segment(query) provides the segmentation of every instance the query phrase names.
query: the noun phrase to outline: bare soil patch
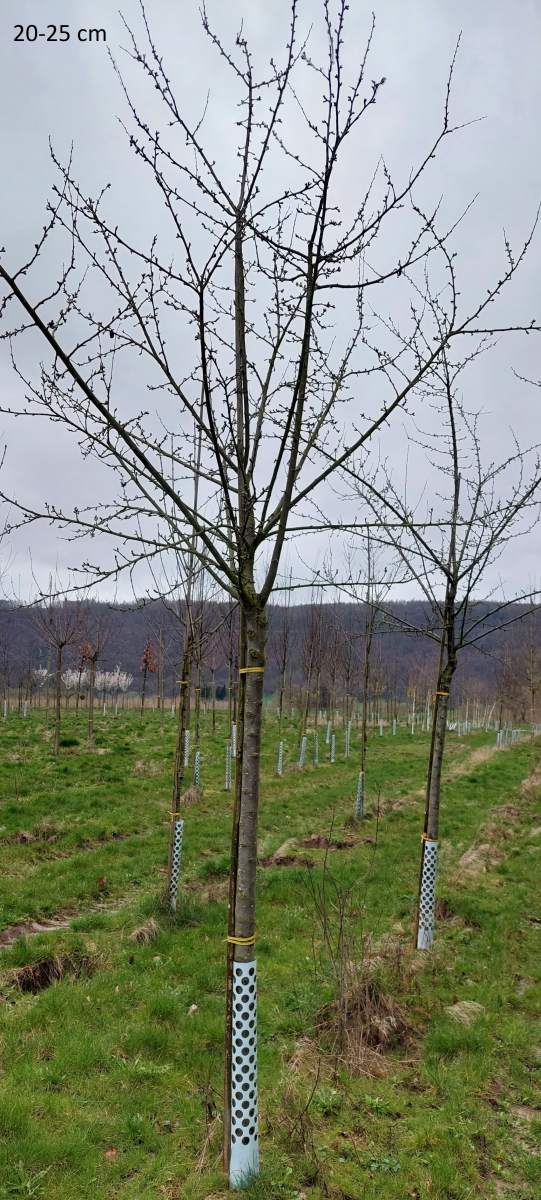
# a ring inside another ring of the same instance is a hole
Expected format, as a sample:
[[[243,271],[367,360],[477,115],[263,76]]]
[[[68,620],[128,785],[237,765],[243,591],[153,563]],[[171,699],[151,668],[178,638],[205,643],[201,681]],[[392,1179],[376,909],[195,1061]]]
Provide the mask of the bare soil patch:
[[[280,846],[274,854],[258,859],[259,866],[304,866],[311,869],[316,865],[313,859],[295,853],[297,848],[310,849],[348,850],[361,843],[372,843],[376,840],[370,837],[349,836],[345,838],[335,838],[316,834],[301,838],[290,838]]]
[[[8,926],[0,930],[0,946],[8,946],[21,937],[26,937],[42,933],[58,931],[68,928],[73,918],[67,916],[64,918],[58,918],[40,922],[36,921],[22,922]]]
[[[74,978],[91,975],[97,968],[98,960],[96,955],[85,953],[80,955],[66,954],[45,955],[32,963],[13,968],[5,973],[5,982],[8,987],[16,987],[20,992],[38,993],[67,976]]]

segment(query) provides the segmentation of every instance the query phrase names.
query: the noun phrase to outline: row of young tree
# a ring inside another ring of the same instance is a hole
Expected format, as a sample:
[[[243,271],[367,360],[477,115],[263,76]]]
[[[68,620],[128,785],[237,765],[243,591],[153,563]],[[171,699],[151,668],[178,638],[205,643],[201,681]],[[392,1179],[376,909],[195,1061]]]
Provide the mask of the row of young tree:
[[[317,730],[321,714],[345,728],[353,715],[366,712],[366,726],[404,721],[428,729],[431,713],[435,660],[430,623],[403,632],[403,609],[380,610],[378,603],[370,603],[370,584],[361,604],[347,606],[347,622],[344,618],[344,605],[325,605],[322,590],[309,606],[303,606],[301,622],[288,604],[273,609],[267,658],[274,671],[279,734],[284,716],[300,713],[299,739],[304,735],[311,720]],[[178,698],[179,648],[188,617],[185,599],[176,604],[177,639],[166,638],[162,620],[149,620],[137,677],[117,664],[109,670],[105,664],[117,655],[107,611],[84,603],[59,603],[51,594],[47,603],[25,610],[31,630],[40,636],[38,659],[47,661],[48,666],[34,666],[30,657],[22,669],[10,671],[7,641],[0,640],[0,686],[5,705],[26,713],[31,706],[50,708],[51,698],[60,693],[62,707],[89,712],[89,738],[92,739],[94,699],[117,712],[119,706],[137,707],[143,714],[149,695],[153,707],[164,712],[166,705],[175,708]],[[541,668],[541,628],[537,610],[513,609],[512,628],[501,632],[488,621],[487,640],[491,648],[483,654],[484,677],[462,675],[461,686],[455,687],[452,719],[461,724],[485,725],[493,717],[499,728],[509,720],[536,725]],[[199,631],[194,653],[196,666],[193,684],[212,713],[212,733],[216,728],[216,708],[227,707],[229,730],[236,719],[237,688],[235,671],[238,625],[236,609],[203,603],[196,623]],[[393,653],[398,628],[401,645],[412,639],[419,662],[414,669],[406,663],[399,668]],[[421,632],[429,651],[424,661],[419,653]]]
[[[369,76],[374,24],[352,68],[347,64],[347,0],[322,0],[313,52],[297,0],[292,0],[283,55],[259,67],[242,29],[229,45],[211,26],[203,6],[202,25],[235,89],[233,126],[239,142],[237,158],[205,142],[205,119],[180,102],[142,6],[140,32],[127,27],[127,74],[114,64],[127,107],[129,144],[164,208],[158,231],[135,235],[115,217],[106,181],[81,184],[73,161],[52,152],[58,175],[42,230],[25,262],[0,266],[5,293],[0,307],[26,403],[2,404],[9,413],[41,415],[71,431],[86,463],[96,458],[120,486],[118,496],[88,511],[9,496],[9,529],[44,519],[71,534],[113,539],[112,564],[87,566],[86,577],[99,582],[159,562],[174,595],[184,594],[187,619],[179,682],[181,697],[172,810],[170,872],[174,871],[183,787],[183,745],[189,720],[190,686],[201,638],[195,606],[207,579],[238,611],[238,637],[232,659],[236,690],[237,746],[232,832],[227,955],[224,1154],[233,1187],[259,1169],[255,1079],[256,877],[262,714],[269,603],[284,589],[330,587],[366,601],[369,612],[392,616],[386,603],[389,585],[415,583],[430,604],[431,621],[422,633],[433,640],[437,659],[421,877],[419,946],[426,907],[433,903],[441,781],[450,692],[465,647],[481,647],[490,625],[474,611],[488,569],[510,541],[536,521],[540,473],[536,446],[514,446],[502,461],[485,461],[477,364],[506,337],[538,334],[539,320],[517,310],[515,281],[533,240],[536,218],[516,250],[506,238],[500,267],[476,289],[461,280],[462,215],[445,220],[443,206],[430,200],[431,165],[460,131],[451,114],[453,60],[434,137],[402,179],[395,179],[383,155],[363,179],[364,138],[386,80]],[[382,436],[399,418],[409,432],[411,455],[423,464],[423,484],[416,488],[384,459]],[[151,119],[142,114],[132,96],[132,66],[154,96]],[[317,605],[314,635],[305,665],[307,712],[318,671]],[[332,547],[319,570],[303,567],[311,551],[332,533]],[[504,622],[509,600],[492,605]],[[296,563],[294,576],[284,569],[286,552]],[[163,125],[156,119],[155,102],[163,104]],[[152,413],[140,394],[152,395]]]

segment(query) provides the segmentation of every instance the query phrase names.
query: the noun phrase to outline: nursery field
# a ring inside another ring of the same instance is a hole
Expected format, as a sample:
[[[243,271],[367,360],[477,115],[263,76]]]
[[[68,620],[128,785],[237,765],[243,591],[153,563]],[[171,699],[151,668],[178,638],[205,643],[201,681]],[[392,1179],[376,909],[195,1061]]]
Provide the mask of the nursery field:
[[[436,946],[430,954],[412,951],[412,925],[418,877],[428,734],[369,735],[366,819],[352,821],[358,766],[358,731],[353,730],[350,759],[345,760],[340,729],[334,765],[321,748],[321,764],[298,770],[296,728],[287,724],[285,775],[276,777],[277,727],[270,711],[265,717],[258,881],[259,1052],[262,1173],[243,1193],[250,1200],[463,1200],[496,1197],[537,1200],[541,1194],[541,1011],[539,851],[541,844],[541,743],[528,740],[496,752],[494,732],[448,737],[443,796]],[[202,722],[202,795],[185,809],[183,882],[175,918],[163,907],[175,730],[169,712],[98,716],[92,749],[85,742],[85,716],[64,714],[60,755],[55,762],[43,713],[9,716],[0,729],[0,1196],[76,1200],[224,1200],[229,1195],[221,1166],[225,945],[231,794],[224,791],[225,718],[221,713],[216,736]]]

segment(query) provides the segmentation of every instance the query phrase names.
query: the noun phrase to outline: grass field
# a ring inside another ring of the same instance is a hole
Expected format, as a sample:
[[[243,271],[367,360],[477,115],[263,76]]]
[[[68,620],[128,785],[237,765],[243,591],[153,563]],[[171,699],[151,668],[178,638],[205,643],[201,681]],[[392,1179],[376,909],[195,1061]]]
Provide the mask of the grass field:
[[[437,946],[428,956],[411,951],[411,925],[418,877],[426,735],[373,736],[369,747],[368,817],[358,829],[350,824],[357,771],[355,733],[350,761],[331,764],[295,769],[295,731],[288,728],[289,764],[281,780],[274,775],[277,735],[270,714],[265,727],[258,891],[259,1040],[262,1174],[244,1194],[251,1200],[466,1200],[496,1196],[535,1200],[541,1195],[541,1093],[539,848],[541,841],[540,747],[527,742],[493,754],[494,733],[450,738],[443,806]],[[167,855],[174,721],[151,712],[98,718],[94,748],[85,744],[84,719],[65,714],[61,756],[54,762],[43,714],[9,718],[0,729],[0,944],[0,1197],[42,1197],[57,1200],[220,1200],[228,1194],[220,1163],[226,904],[231,798],[223,789],[225,725],[214,739],[203,730],[203,797],[186,811],[182,899],[174,921],[161,907]],[[350,1031],[356,1059],[338,1053],[332,1023],[338,920],[341,901],[347,908],[346,946],[375,1011],[366,1013],[372,1040]],[[378,1042],[378,1022],[387,1011],[396,1034]],[[329,834],[341,849],[300,844]],[[321,889],[327,896],[325,939],[321,921]],[[30,922],[59,925],[30,935]],[[130,936],[143,925],[148,942]]]

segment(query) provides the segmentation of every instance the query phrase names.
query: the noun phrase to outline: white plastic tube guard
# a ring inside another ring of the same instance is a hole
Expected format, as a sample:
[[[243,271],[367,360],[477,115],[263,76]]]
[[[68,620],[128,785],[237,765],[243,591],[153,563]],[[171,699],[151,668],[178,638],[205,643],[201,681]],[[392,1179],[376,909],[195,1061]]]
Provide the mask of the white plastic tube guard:
[[[426,839],[423,842],[423,855],[419,906],[417,940],[417,949],[427,950],[432,948],[434,939],[437,864],[438,852],[438,841]]]
[[[259,1171],[258,1110],[257,1081],[257,991],[256,960],[245,963],[233,963],[233,1017],[232,1040],[230,1176],[230,1188],[240,1188]]]
[[[364,815],[364,772],[360,771],[358,780],[355,807],[355,817],[360,820]]]
[[[172,911],[175,911],[177,906],[177,896],[182,864],[182,852],[184,821],[179,817],[173,818],[173,839],[170,884],[170,906]]]

